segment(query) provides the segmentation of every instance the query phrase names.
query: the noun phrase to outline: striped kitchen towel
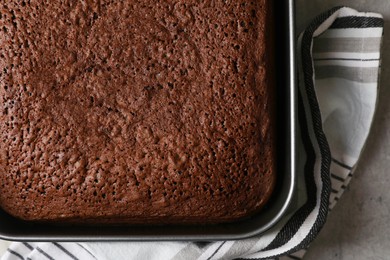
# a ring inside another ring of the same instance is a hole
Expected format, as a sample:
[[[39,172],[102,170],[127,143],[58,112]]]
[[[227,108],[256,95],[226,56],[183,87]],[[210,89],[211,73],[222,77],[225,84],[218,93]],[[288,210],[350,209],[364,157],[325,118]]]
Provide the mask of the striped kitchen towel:
[[[298,49],[299,63],[299,97],[298,101],[299,129],[298,174],[299,182],[297,196],[297,207],[277,225],[261,236],[238,241],[224,241],[209,243],[171,242],[159,242],[83,243],[12,243],[2,260],[24,259],[179,259],[301,259],[310,243],[316,236],[325,222],[329,208],[333,208],[349,182],[368,135],[376,107],[380,61],[380,51],[384,21],[380,15],[371,13],[360,13],[346,7],[337,7],[317,17],[308,27],[299,39]]]

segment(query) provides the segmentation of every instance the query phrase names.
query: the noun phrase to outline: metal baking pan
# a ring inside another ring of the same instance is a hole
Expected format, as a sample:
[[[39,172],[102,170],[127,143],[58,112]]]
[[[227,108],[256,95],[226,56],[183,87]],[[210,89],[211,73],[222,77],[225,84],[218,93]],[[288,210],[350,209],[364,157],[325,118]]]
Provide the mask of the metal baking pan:
[[[294,13],[294,0],[277,1],[275,18],[276,28],[276,59],[277,67],[276,71],[277,87],[277,126],[278,130],[277,157],[278,176],[276,188],[269,203],[260,213],[248,219],[233,223],[210,225],[128,226],[94,226],[76,225],[66,226],[47,224],[34,224],[15,219],[0,209],[0,238],[8,240],[27,241],[143,241],[169,240],[204,241],[241,239],[259,235],[277,223],[286,212],[294,194],[295,180],[295,122],[296,114],[295,110],[296,104],[295,56]]]

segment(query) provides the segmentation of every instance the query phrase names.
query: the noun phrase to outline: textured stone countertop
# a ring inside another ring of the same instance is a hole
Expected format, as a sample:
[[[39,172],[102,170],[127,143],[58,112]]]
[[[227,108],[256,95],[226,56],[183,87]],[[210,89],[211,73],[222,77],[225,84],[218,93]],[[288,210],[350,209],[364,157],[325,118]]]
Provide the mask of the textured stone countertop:
[[[320,235],[310,248],[304,259],[325,260],[331,259],[338,260],[383,259],[389,259],[390,253],[390,238],[389,234],[390,228],[389,222],[390,218],[390,129],[390,88],[386,85],[390,84],[390,27],[388,23],[390,16],[390,0],[296,0],[297,26],[299,32],[318,14],[334,6],[345,5],[361,11],[371,11],[381,13],[385,19],[385,35],[383,45],[381,81],[378,108],[373,127],[366,147],[350,185],[330,215],[328,221]]]

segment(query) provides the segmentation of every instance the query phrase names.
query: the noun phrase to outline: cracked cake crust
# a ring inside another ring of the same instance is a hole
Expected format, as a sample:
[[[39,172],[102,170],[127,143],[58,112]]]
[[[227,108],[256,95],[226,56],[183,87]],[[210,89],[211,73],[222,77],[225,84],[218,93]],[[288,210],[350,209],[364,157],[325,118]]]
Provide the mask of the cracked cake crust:
[[[268,1],[213,1],[181,0],[160,1],[136,0],[116,1],[105,0],[93,1],[56,1],[26,0],[0,2],[0,134],[0,206],[9,213],[24,220],[129,223],[211,223],[232,221],[249,216],[261,209],[271,194],[276,176],[273,139],[271,58],[266,37],[270,25]]]

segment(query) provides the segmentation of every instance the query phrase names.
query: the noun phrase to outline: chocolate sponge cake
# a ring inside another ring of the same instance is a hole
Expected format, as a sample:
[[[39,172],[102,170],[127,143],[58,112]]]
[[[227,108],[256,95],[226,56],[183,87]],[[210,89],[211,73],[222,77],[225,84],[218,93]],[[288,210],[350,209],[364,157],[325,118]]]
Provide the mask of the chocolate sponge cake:
[[[246,1],[242,0],[125,0],[121,1],[105,0],[72,1],[11,0],[0,3],[0,206],[11,215],[25,220],[38,221],[133,223],[212,223],[232,221],[247,217],[259,211],[270,197],[276,176],[272,103],[272,55],[268,42],[271,25],[269,0]]]

